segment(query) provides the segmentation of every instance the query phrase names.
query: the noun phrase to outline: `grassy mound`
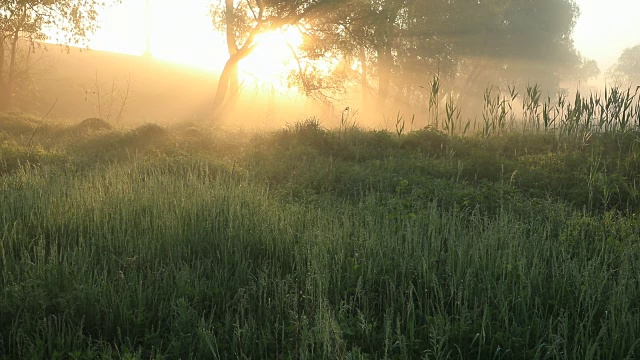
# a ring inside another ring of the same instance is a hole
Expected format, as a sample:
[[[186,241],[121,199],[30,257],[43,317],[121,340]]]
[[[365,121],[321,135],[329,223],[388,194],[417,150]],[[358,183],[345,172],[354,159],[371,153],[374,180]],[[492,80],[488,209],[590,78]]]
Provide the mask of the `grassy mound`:
[[[39,120],[32,116],[16,113],[6,113],[4,114],[0,114],[0,131],[12,136],[30,136],[38,124]]]
[[[80,131],[87,132],[104,131],[108,131],[113,129],[112,125],[106,121],[100,118],[87,118],[82,121],[76,125],[76,129]]]

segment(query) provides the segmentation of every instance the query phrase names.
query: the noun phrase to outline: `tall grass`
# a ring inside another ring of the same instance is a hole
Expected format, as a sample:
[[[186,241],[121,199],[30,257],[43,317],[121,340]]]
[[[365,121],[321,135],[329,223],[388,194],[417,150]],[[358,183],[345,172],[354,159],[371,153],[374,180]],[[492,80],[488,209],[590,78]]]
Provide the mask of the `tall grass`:
[[[360,201],[311,206],[279,201],[266,189],[223,167],[197,161],[160,159],[135,161],[96,167],[88,172],[61,171],[24,167],[0,179],[0,358],[93,358],[97,356],[135,358],[330,358],[574,358],[578,359],[635,358],[640,355],[639,279],[640,231],[639,217],[593,216],[553,204],[519,215],[506,207],[489,217],[480,211],[455,207],[443,209],[436,200],[420,204],[411,201],[411,190],[398,188],[396,196],[366,195]]]
[[[195,126],[170,130],[151,124],[131,131],[45,126],[32,138],[33,120],[14,117],[0,118],[0,169],[0,359],[178,358],[423,359],[626,359],[640,358],[640,220],[638,98],[629,92],[607,90],[605,97],[543,99],[536,85],[526,89],[522,120],[516,115],[515,88],[504,94],[494,89],[485,94],[489,103],[481,136],[459,137],[471,127],[462,123],[458,106],[450,95],[439,123],[442,127],[406,132],[404,119],[398,114],[395,132],[362,130],[345,111],[340,130],[327,130],[314,118],[273,133],[256,136],[220,134]],[[430,109],[438,117],[438,104]]]

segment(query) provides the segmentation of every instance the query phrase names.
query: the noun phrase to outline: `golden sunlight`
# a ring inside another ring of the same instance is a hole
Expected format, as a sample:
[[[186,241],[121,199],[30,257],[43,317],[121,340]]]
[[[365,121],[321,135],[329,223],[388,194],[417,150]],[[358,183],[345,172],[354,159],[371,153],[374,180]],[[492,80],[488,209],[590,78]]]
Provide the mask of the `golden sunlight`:
[[[178,6],[171,0],[152,0],[147,3],[143,1],[125,2],[107,9],[100,16],[100,29],[89,40],[89,48],[138,55],[144,55],[148,48],[153,58],[182,64],[213,72],[221,71],[229,57],[224,34],[214,31],[208,11],[209,0],[194,0],[185,2]],[[296,26],[291,26],[259,35],[253,53],[239,63],[239,72],[240,80],[249,90],[253,87],[261,91],[284,93],[297,92],[295,88],[289,89],[288,77],[292,71],[297,70],[298,64],[293,52],[303,44],[304,36]],[[335,67],[335,59],[330,59],[313,63],[313,73],[329,73],[331,68]],[[150,5],[148,15],[145,3]]]
[[[100,11],[99,21],[100,29],[89,38],[89,48],[138,55],[145,53],[148,32],[151,51],[154,58],[175,62],[212,71],[220,71],[228,58],[224,36],[213,29],[209,11],[212,0],[188,0],[177,2],[173,0],[138,0],[134,1],[123,1],[119,4]],[[624,48],[634,45],[637,41],[640,28],[627,18],[636,14],[639,6],[632,0],[611,0],[615,5],[595,0],[577,0],[582,15],[578,20],[574,33],[576,46],[585,56],[598,60],[601,69],[605,70],[614,63]],[[293,45],[300,44],[302,37],[295,28],[263,35],[262,44],[255,54],[241,63],[245,80],[261,83],[279,81],[295,63],[286,44],[288,40]],[[147,29],[147,3],[150,10],[149,18],[150,22]],[[629,10],[624,12],[616,11],[621,8]],[[50,36],[54,35],[56,31],[50,30]],[[54,37],[49,42],[59,42]],[[605,41],[598,41],[601,37]]]
[[[213,30],[207,10],[208,2],[203,0],[190,1],[177,6],[171,1],[153,0],[149,17],[150,23],[147,29],[144,1],[129,2],[113,7],[101,15],[103,27],[91,38],[90,47],[94,49],[119,52],[137,55],[145,53],[147,41],[149,41],[150,51],[153,58],[179,63],[211,71],[220,71],[229,57],[224,35]],[[247,85],[253,85],[261,89],[287,92],[287,75],[298,66],[291,50],[301,46],[303,42],[303,35],[295,26],[258,35],[256,48],[250,56],[240,62],[240,80]],[[145,37],[148,29],[150,38]]]
[[[303,44],[303,36],[297,28],[292,27],[269,32],[260,35],[256,38],[257,46],[251,55],[239,63],[241,81],[250,82],[262,86],[270,86],[280,91],[285,91],[287,87],[287,75],[298,66],[293,52]]]
[[[136,55],[141,55],[146,51],[147,35],[147,29],[149,33],[150,51],[153,58],[179,63],[207,70],[221,69],[228,57],[223,36],[213,30],[208,12],[208,2],[203,0],[186,1],[177,6],[174,1],[160,0],[154,0],[150,9],[148,29],[146,22],[146,9],[144,1],[136,1],[126,2],[108,9],[101,14],[101,28],[91,37],[89,46],[93,49],[126,53]]]

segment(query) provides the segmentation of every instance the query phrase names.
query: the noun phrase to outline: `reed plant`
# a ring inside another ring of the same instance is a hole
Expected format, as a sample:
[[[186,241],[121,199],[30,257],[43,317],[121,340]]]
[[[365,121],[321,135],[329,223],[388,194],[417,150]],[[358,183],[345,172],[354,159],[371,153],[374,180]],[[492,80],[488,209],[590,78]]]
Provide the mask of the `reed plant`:
[[[522,97],[512,85],[503,89],[493,86],[488,87],[483,94],[483,106],[480,119],[468,119],[466,127],[458,126],[458,131],[451,131],[461,122],[459,118],[461,105],[456,103],[451,96],[446,97],[445,114],[440,114],[439,110],[441,83],[436,77],[431,83],[430,96],[428,107],[429,126],[453,136],[466,135],[469,128],[478,129],[481,136],[488,137],[503,134],[509,131],[520,130],[526,133],[555,133],[565,137],[581,137],[588,133],[622,133],[639,130],[640,124],[640,94],[629,88],[624,89],[617,86],[607,86],[603,92],[591,92],[585,95],[578,90],[571,99],[566,92],[560,92],[556,95],[548,94],[544,99],[540,85],[535,84],[526,86]],[[515,111],[517,103],[521,104],[519,114]]]

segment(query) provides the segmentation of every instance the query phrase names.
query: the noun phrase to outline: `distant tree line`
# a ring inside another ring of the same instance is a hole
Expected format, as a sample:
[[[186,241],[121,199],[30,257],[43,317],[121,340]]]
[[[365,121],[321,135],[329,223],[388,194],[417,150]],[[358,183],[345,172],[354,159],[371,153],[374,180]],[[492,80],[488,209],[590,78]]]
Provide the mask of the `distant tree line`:
[[[612,80],[620,85],[627,85],[631,84],[636,86],[640,85],[640,44],[625,49],[617,61],[609,70],[609,75]]]
[[[222,72],[215,101],[216,108],[231,99],[238,89],[237,70],[239,61],[248,56],[257,45],[258,33],[294,25],[305,35],[305,45],[294,53],[300,65],[290,80],[310,95],[322,95],[325,90],[335,90],[337,81],[357,81],[363,90],[363,102],[375,97],[377,104],[383,104],[391,98],[422,102],[429,97],[430,81],[436,76],[450,84],[459,97],[482,92],[488,84],[537,82],[555,90],[563,76],[583,81],[600,73],[595,61],[582,58],[574,46],[571,34],[580,11],[574,0],[284,0],[225,0],[224,4],[214,5],[212,9],[213,23],[220,30],[225,32],[230,56]],[[319,76],[313,62],[327,58],[340,59],[331,76]]]

